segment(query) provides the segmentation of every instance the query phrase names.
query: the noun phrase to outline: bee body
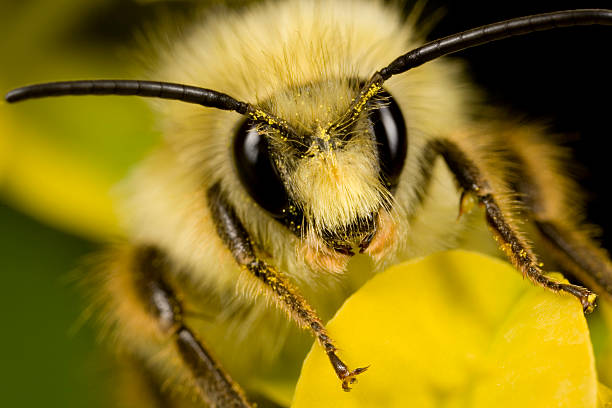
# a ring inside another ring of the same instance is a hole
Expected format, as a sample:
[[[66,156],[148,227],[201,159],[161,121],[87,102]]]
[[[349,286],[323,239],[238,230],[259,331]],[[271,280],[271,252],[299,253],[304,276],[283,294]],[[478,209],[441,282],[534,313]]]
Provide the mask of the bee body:
[[[353,257],[331,251],[318,241],[311,245],[307,232],[292,231],[255,203],[237,176],[233,138],[244,119],[233,113],[168,102],[157,103],[165,136],[159,147],[132,172],[119,188],[119,210],[129,235],[129,247],[154,245],[167,255],[171,274],[190,309],[214,316],[214,324],[192,320],[190,325],[202,328],[198,334],[238,382],[249,388],[249,380],[272,367],[287,337],[297,337],[285,348],[304,351],[309,338],[286,326],[283,314],[255,294],[270,295],[260,283],[241,268],[220,238],[207,201],[206,191],[218,182],[261,255],[299,286],[301,292],[322,316],[330,317],[345,298],[376,271],[393,263],[457,245],[460,233],[475,217],[469,214],[457,221],[459,193],[451,173],[440,158],[428,162],[426,148],[432,134],[448,134],[458,128],[468,128],[466,108],[475,97],[467,87],[457,63],[439,61],[387,84],[386,89],[396,100],[406,119],[408,142],[405,163],[389,208],[389,227],[381,241],[371,243],[372,253]],[[359,82],[367,79],[379,64],[420,41],[392,10],[370,2],[293,2],[265,4],[239,15],[210,18],[169,50],[156,77],[217,89],[266,108],[306,134],[333,121],[345,111],[359,92]],[[354,148],[336,151],[335,163],[314,157],[292,181],[303,198],[319,205],[314,211],[330,225],[350,223],[350,213],[368,213],[357,206],[381,206],[380,197],[368,202],[368,176],[378,183],[378,161],[368,140],[353,140]],[[146,361],[167,359],[162,368],[171,377],[182,371],[175,355],[150,346],[149,336],[134,333],[133,310],[141,308],[144,300],[117,295],[118,291],[137,292],[124,274],[129,274],[132,249],[119,250],[118,275],[102,286],[108,304],[103,315],[118,323],[117,333],[130,349],[147,350],[141,357]],[[151,333],[157,332],[155,320],[149,319]],[[345,190],[355,193],[352,199],[345,198]],[[120,307],[122,299],[133,299]],[[273,25],[261,21],[283,22]]]

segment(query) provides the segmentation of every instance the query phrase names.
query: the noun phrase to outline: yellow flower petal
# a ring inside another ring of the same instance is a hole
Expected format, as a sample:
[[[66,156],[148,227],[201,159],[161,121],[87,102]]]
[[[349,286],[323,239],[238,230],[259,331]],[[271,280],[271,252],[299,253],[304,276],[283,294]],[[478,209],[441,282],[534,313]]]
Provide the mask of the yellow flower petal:
[[[116,183],[124,177],[131,165],[138,161],[157,139],[152,132],[147,131],[150,113],[142,102],[123,98],[118,101],[100,98],[83,98],[79,109],[79,102],[74,100],[60,103],[54,100],[13,106],[6,104],[0,105],[0,193],[18,208],[46,223],[67,231],[90,238],[106,240],[121,234],[113,207],[110,191]],[[29,120],[22,117],[26,112],[33,113]],[[49,116],[55,118],[57,122],[48,120]]]
[[[316,344],[305,361],[292,407],[503,407],[595,407],[597,403],[597,380],[589,334],[579,302],[571,296],[555,294],[524,281],[510,265],[487,256],[461,251],[452,251],[434,255],[420,261],[395,266],[374,278],[346,302],[327,327],[341,348],[340,354],[351,367],[371,365],[370,369],[361,375],[350,393],[343,392],[324,353]]]
[[[108,237],[119,233],[118,225],[108,192],[112,185],[112,179],[91,165],[43,140],[38,140],[27,133],[24,126],[18,127],[12,125],[7,117],[0,116],[0,186],[3,194],[22,210],[50,224],[90,238]]]
[[[93,239],[105,239],[118,233],[117,224],[108,192],[159,138],[152,129],[153,116],[144,101],[134,98],[108,97],[80,97],[76,98],[55,98],[12,105],[0,101],[0,192],[2,200],[9,202],[20,210],[50,225]],[[10,12],[0,13],[0,22],[6,34],[0,38],[0,47],[7,56],[0,68],[0,91],[1,95],[13,88],[37,82],[72,79],[129,76],[131,59],[126,53],[125,58],[115,58],[119,48],[125,47],[124,41],[113,44],[83,28],[83,21],[92,18],[98,10],[107,10],[111,0],[82,1],[76,0],[60,0],[53,2],[33,0],[25,7],[13,7]]]

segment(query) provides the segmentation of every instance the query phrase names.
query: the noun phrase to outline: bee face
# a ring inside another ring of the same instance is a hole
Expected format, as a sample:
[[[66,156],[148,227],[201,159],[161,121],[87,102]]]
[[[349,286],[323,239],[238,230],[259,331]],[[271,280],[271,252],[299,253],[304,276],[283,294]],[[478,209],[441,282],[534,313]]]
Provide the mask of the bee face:
[[[379,223],[380,212],[389,212],[393,206],[392,192],[396,186],[406,157],[407,145],[406,125],[398,104],[388,92],[384,91],[374,100],[368,102],[362,114],[347,118],[351,104],[358,98],[361,85],[358,81],[326,81],[299,87],[279,94],[262,104],[263,108],[289,124],[290,132],[280,132],[248,119],[242,122],[234,136],[233,147],[235,169],[242,185],[254,202],[301,239],[305,249],[313,254],[309,259],[312,267],[320,263],[320,256],[331,255],[343,259],[357,252],[365,252],[378,233],[392,239],[393,235],[388,230],[392,223]]]

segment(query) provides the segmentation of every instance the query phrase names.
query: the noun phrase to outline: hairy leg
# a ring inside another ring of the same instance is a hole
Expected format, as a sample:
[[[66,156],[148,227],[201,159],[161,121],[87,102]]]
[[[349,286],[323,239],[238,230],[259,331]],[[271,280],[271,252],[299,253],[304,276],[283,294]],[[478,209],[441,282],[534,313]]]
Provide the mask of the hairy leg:
[[[239,266],[250,273],[265,285],[278,307],[285,311],[291,319],[301,327],[311,331],[319,343],[325,350],[336,374],[342,382],[342,388],[346,391],[350,391],[350,385],[356,381],[355,376],[365,371],[368,367],[351,370],[336,354],[337,348],[325,329],[321,320],[313,309],[283,274],[257,256],[252,241],[233,208],[224,195],[219,184],[215,184],[208,192],[207,197],[210,208],[217,227],[218,234],[231,252]]]
[[[102,322],[110,332],[109,340],[118,339],[119,356],[128,355],[129,360],[138,362],[142,369],[141,383],[149,382],[150,386],[159,387],[157,395],[152,393],[153,400],[162,405],[175,406],[175,402],[183,399],[176,391],[182,391],[200,401],[198,406],[247,408],[252,406],[247,400],[242,390],[223,369],[185,321],[182,304],[168,280],[171,264],[163,252],[152,246],[126,246],[115,249],[96,275],[100,281],[92,282],[101,307]],[[161,392],[163,387],[170,392]]]
[[[508,139],[517,164],[517,176],[514,182],[527,211],[538,231],[547,252],[561,268],[612,301],[612,263],[608,255],[593,238],[593,228],[584,224],[582,212],[582,199],[579,186],[569,178],[564,164],[570,161],[568,152],[546,141],[537,129],[524,128],[516,131]]]
[[[545,275],[538,260],[525,239],[520,233],[515,221],[513,221],[511,210],[504,204],[499,192],[485,176],[482,170],[475,161],[466,154],[456,143],[446,140],[439,140],[437,144],[437,149],[444,159],[465,194],[473,194],[484,208],[487,222],[498,244],[516,268],[533,282],[539,285],[554,291],[562,291],[572,294],[580,300],[585,313],[592,312],[596,295],[587,289],[576,285],[561,283]]]

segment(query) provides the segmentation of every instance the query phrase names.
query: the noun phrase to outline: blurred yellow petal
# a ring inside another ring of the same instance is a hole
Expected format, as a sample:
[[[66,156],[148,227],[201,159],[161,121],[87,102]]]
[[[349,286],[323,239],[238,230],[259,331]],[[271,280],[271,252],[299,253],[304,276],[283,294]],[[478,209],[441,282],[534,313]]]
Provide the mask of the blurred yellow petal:
[[[604,384],[599,383],[598,394],[598,401],[597,408],[612,408],[612,390],[604,385]]]
[[[4,198],[22,211],[54,227],[96,240],[105,240],[120,233],[110,193],[114,185],[122,179],[131,167],[156,143],[158,136],[150,130],[152,115],[146,104],[134,98],[108,97],[81,97],[29,102],[17,105],[1,104],[0,109],[0,192]]]
[[[494,258],[462,251],[452,251],[434,255],[419,261],[398,265],[375,277],[348,300],[328,325],[331,334],[342,348],[339,353],[351,367],[371,365],[348,394],[343,392],[326,356],[318,346],[313,347],[304,364],[292,407],[504,407],[596,407],[598,386],[588,329],[579,302],[571,296],[555,294],[524,281],[511,266]]]
[[[53,143],[36,137],[22,124],[16,127],[5,114],[0,113],[0,186],[2,193],[20,209],[54,226],[94,239],[107,238],[116,235],[119,231],[111,200],[108,193],[113,183],[111,177],[93,166],[81,157],[70,154]]]
[[[109,194],[111,187],[124,177],[130,167],[141,159],[159,137],[152,130],[153,115],[145,102],[137,98],[105,97],[81,97],[77,98],[54,98],[11,105],[0,102],[0,192],[3,200],[47,224],[92,239],[106,239],[119,233]],[[77,0],[59,0],[55,2],[35,0],[22,4],[6,4],[7,13],[0,13],[0,22],[8,34],[0,38],[0,44],[8,57],[0,67],[0,91],[2,95],[10,89],[32,83],[59,80],[110,77],[131,77],[134,70],[130,44],[131,35],[123,41],[111,41],[92,30],[89,22],[112,10],[113,2],[106,0],[92,0],[85,5]]]

